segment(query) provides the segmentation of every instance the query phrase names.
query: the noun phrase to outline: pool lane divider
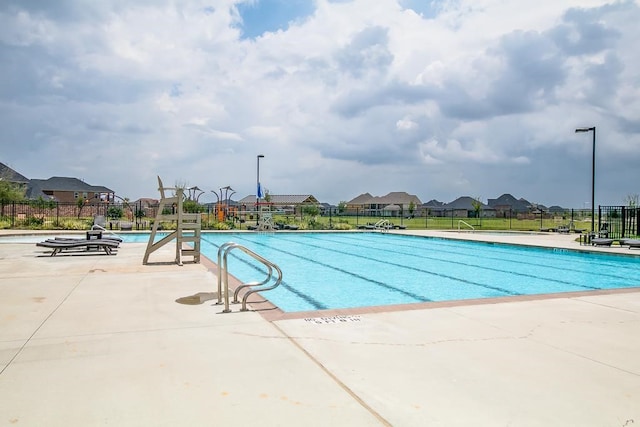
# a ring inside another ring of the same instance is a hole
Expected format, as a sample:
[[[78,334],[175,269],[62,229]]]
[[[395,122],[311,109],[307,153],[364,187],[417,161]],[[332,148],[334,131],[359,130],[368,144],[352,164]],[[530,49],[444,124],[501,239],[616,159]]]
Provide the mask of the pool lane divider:
[[[599,290],[603,288],[590,286],[553,278],[547,278],[530,274],[518,272],[510,270],[503,270],[486,266],[471,264],[459,261],[445,260],[436,257],[425,255],[417,255],[412,253],[394,250],[387,248],[383,248],[368,247],[373,250],[388,252],[421,259],[428,259],[439,262],[476,268],[500,273],[511,274],[516,276],[548,281],[590,290]],[[524,295],[521,293],[505,289],[500,287],[479,283],[439,273],[424,269],[386,261],[376,258],[357,255],[346,252],[342,252],[343,253],[374,261],[399,267],[435,275],[441,277],[448,278],[453,280],[503,292],[510,295]],[[322,249],[327,249],[318,245],[309,245]],[[334,251],[340,252],[340,250],[332,249]]]
[[[374,284],[392,291],[397,292],[415,300],[417,302],[431,302],[432,300],[424,296],[413,293],[394,286],[368,277],[325,263],[306,257],[302,256],[299,254],[283,250],[279,248],[271,246],[248,239],[244,239],[256,245],[266,247],[272,250],[280,252],[296,258],[304,260],[342,273],[349,276]],[[350,254],[346,252],[342,252],[345,254]]]
[[[282,280],[279,286],[283,287],[303,300],[309,304],[314,307],[315,310],[324,310],[330,308],[315,299],[304,293],[296,289],[290,285],[284,280]],[[253,269],[261,273],[267,274],[266,270],[260,266],[253,263],[249,260],[244,257],[239,256],[239,254],[235,253],[231,253],[229,256],[236,259],[240,262]],[[207,238],[202,238],[201,240],[205,241],[218,249],[221,246],[206,239]]]

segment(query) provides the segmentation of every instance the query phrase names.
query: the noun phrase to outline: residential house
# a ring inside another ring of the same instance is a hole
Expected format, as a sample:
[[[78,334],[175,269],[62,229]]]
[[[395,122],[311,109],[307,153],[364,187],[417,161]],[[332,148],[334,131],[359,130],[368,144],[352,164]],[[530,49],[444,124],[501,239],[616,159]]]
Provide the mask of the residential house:
[[[440,217],[445,216],[444,211],[444,207],[445,203],[434,199],[433,199],[425,203],[420,206],[420,211],[424,213],[428,216],[436,216]]]
[[[87,200],[89,204],[94,204],[102,202],[113,202],[115,199],[115,192],[107,187],[90,185],[76,178],[66,177],[52,177],[46,180],[38,179],[31,179],[29,182],[26,197],[29,199],[36,199],[41,198],[59,201],[60,202],[75,202],[79,199]]]
[[[25,191],[25,198],[32,200],[39,199],[53,200],[63,202],[75,202],[79,199],[89,200],[90,204],[107,201],[113,201],[115,198],[115,192],[104,186],[96,186],[90,185],[76,178],[62,177],[52,177],[46,180],[40,179],[29,179],[2,163],[0,163],[0,180],[6,180],[19,185],[23,187]]]
[[[270,206],[271,210],[281,213],[298,215],[305,206],[314,206],[319,207],[320,204],[314,196],[309,194],[303,195],[277,195],[269,194],[269,203],[264,198],[259,200],[262,206]],[[248,212],[256,210],[256,195],[250,195],[243,198],[237,202],[241,212]]]
[[[488,205],[496,211],[496,216],[506,218],[514,215],[530,213],[533,205],[524,199],[517,199],[510,194],[504,194],[496,199],[488,199]]]
[[[418,197],[404,192],[391,192],[384,196],[373,196],[368,193],[361,194],[347,203],[345,214],[372,216],[398,217],[403,216],[415,215],[422,203]]]
[[[489,206],[471,197],[463,196],[447,204],[442,207],[447,216],[467,218],[473,218],[477,215],[490,218],[496,216],[496,210]],[[479,207],[479,211],[475,211],[477,207]]]

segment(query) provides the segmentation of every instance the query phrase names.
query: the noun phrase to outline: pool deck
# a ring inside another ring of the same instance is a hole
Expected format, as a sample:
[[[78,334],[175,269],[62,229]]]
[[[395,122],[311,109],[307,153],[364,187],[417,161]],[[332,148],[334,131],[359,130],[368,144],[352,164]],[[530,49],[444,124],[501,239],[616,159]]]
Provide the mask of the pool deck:
[[[640,426],[640,288],[611,293],[573,294],[524,300],[500,300],[403,310],[318,313],[301,318],[272,318],[257,311],[225,313],[210,300],[193,306],[176,302],[179,298],[216,291],[216,277],[210,263],[177,265],[166,262],[173,259],[171,246],[151,255],[151,265],[141,265],[146,244],[123,243],[115,256],[102,255],[49,257],[33,244],[0,242],[0,426],[337,426]],[[496,235],[425,231],[393,231],[403,233],[640,255],[639,249],[579,247],[574,235]]]

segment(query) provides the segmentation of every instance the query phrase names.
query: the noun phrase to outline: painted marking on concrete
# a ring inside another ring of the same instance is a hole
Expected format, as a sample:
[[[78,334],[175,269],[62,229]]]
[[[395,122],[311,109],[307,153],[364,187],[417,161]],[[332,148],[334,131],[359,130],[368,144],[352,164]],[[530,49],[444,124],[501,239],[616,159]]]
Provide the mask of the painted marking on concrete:
[[[357,315],[337,315],[335,316],[327,317],[305,318],[304,321],[316,324],[327,324],[349,322],[357,322],[361,321],[361,316]]]

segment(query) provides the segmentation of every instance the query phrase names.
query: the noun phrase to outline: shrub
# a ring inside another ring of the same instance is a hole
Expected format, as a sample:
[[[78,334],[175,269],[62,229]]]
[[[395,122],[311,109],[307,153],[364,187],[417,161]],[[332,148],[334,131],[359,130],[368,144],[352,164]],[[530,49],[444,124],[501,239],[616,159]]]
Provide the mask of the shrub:
[[[340,222],[336,224],[333,224],[333,229],[338,230],[350,230],[353,228],[348,223],[342,222]]]
[[[87,221],[85,220],[69,219],[64,219],[59,221],[58,225],[61,229],[68,230],[86,230],[87,228]]]
[[[44,224],[44,218],[41,218],[33,216],[28,216],[24,221],[24,226],[28,228],[39,228],[43,226]]]
[[[123,209],[119,207],[114,206],[110,206],[108,209],[107,213],[107,217],[111,219],[118,219],[122,217],[123,213]]]
[[[218,230],[230,230],[231,228],[228,223],[224,222],[218,222],[214,223],[212,228]]]

